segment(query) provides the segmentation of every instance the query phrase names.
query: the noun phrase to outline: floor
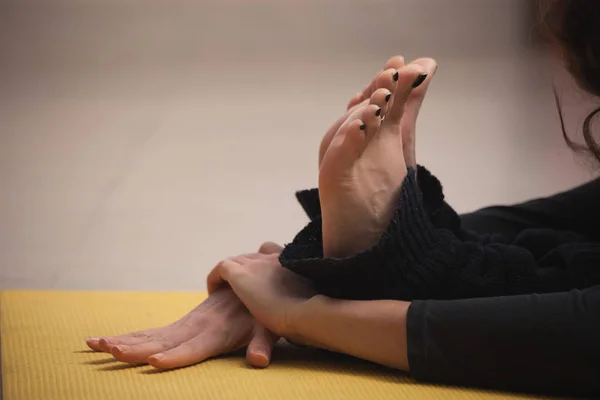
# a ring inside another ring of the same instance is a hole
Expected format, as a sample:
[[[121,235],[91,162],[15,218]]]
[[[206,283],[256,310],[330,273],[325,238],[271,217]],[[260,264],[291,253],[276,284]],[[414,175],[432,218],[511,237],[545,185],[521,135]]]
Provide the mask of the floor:
[[[314,0],[260,1],[142,1],[8,0],[0,2],[0,288],[175,290],[202,290],[207,272],[220,258],[256,249],[265,240],[288,243],[307,220],[293,196],[295,190],[316,186],[318,144],[327,127],[339,116],[350,96],[368,82],[389,56],[402,52],[407,58],[434,56],[440,64],[420,118],[418,133],[418,159],[442,179],[449,202],[462,212],[491,204],[510,203],[568,188],[591,178],[595,171],[586,160],[575,156],[563,145],[551,91],[552,72],[546,58],[528,44],[527,22],[520,0],[409,0],[318,1]],[[559,80],[570,131],[576,139],[586,100],[567,79]]]

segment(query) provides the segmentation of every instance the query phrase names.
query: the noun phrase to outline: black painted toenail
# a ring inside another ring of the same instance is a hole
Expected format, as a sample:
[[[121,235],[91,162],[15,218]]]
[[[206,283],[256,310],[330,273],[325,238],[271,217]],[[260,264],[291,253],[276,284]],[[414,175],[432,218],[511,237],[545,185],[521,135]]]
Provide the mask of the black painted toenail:
[[[399,78],[399,74],[397,70],[396,72],[393,76],[394,81],[398,81]]]
[[[385,99],[386,103],[389,102],[390,98],[391,100],[391,93],[387,95],[386,95]]]
[[[416,88],[422,84],[425,80],[427,78],[428,74],[422,74],[416,79],[412,86],[412,88]]]
[[[363,123],[359,128],[359,129],[364,131],[366,127],[365,123],[364,125]]]
[[[375,113],[376,116],[380,116],[381,114],[381,110],[382,112],[381,108],[378,108]]]

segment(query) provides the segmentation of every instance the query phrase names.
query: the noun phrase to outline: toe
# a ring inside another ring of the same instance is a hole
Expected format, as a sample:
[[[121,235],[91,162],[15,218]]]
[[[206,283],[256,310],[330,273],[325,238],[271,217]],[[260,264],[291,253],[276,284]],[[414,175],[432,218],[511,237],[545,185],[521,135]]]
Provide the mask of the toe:
[[[386,114],[386,123],[395,123],[399,124],[403,115],[406,103],[413,90],[424,82],[427,77],[427,70],[422,66],[418,64],[410,64],[398,70],[394,78],[397,76],[396,89],[392,97],[391,104]]]
[[[378,83],[382,75],[386,76],[394,72],[405,65],[404,57],[398,55],[389,59],[386,63],[383,69],[363,92],[363,99],[369,98],[377,89],[388,86],[380,86]]]
[[[377,89],[385,89],[392,93],[396,90],[397,86],[398,76],[398,69],[387,69],[377,77],[376,84]]]
[[[408,167],[413,167],[417,166],[415,145],[416,143],[416,125],[419,113],[429,86],[434,76],[437,69],[437,64],[435,60],[430,58],[423,58],[413,61],[413,64],[421,65],[426,71],[428,75],[424,81],[416,88],[412,90],[408,98],[404,112],[402,117],[401,130],[405,162]]]
[[[412,91],[411,96],[419,95],[423,96],[426,91],[429,84],[435,74],[437,70],[437,63],[435,59],[429,58],[422,58],[414,60],[411,64],[422,66],[427,75],[422,83]]]
[[[349,110],[353,107],[359,104],[366,99],[368,99],[374,93],[376,89],[381,88],[377,84],[379,77],[387,70],[396,70],[404,66],[405,62],[404,57],[398,55],[389,59],[386,63],[383,69],[379,71],[369,85],[365,87],[362,91],[356,94],[350,101],[346,109]]]
[[[380,117],[383,118],[387,109],[387,106],[390,100],[391,100],[392,94],[389,90],[385,89],[377,89],[373,94],[369,100],[369,104],[375,105],[381,108],[382,110]]]
[[[354,165],[355,161],[359,158],[367,144],[366,135],[366,124],[359,118],[365,108],[361,108],[354,112],[352,117],[340,128],[332,142],[327,157],[322,161],[321,170],[325,169],[338,170],[346,170]],[[338,176],[336,173],[321,174],[319,175],[320,185],[324,184],[323,179],[334,178]]]
[[[352,163],[358,158],[364,149],[367,143],[366,140],[366,126],[365,122],[358,118],[349,123],[345,128],[341,136],[342,144],[346,151]]]
[[[387,61],[385,65],[384,70],[391,69],[397,69],[395,70],[402,68],[405,64],[405,60],[403,56],[398,55],[391,58]]]
[[[361,118],[365,126],[364,131],[367,140],[373,137],[377,132],[381,124],[382,108],[375,104],[371,104],[366,107],[362,113]]]

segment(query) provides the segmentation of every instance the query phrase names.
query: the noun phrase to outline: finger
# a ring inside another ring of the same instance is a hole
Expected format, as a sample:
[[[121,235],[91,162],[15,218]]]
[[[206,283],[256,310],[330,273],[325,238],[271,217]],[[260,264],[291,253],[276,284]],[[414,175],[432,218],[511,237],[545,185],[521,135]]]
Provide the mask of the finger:
[[[99,344],[100,338],[96,337],[89,337],[84,339],[86,343],[87,346],[92,350],[99,352],[103,351],[100,346]]]
[[[276,251],[275,252],[267,253],[259,253],[261,252],[254,253],[250,253],[244,254],[229,258],[230,261],[233,261],[239,264],[243,265],[248,262],[254,260],[264,259],[266,255],[267,256],[272,255],[276,255],[280,252]],[[279,245],[274,245],[277,246]]]
[[[134,345],[116,345],[111,348],[111,353],[116,360],[128,363],[146,363],[149,357],[158,353],[161,353],[175,346],[164,340],[155,340],[150,342]]]
[[[242,264],[250,260],[255,260],[263,257],[265,255],[258,253],[246,253],[248,254],[237,255],[239,256],[230,257],[229,260]]]
[[[240,267],[240,264],[232,260],[223,260],[217,264],[209,274],[207,278],[207,285],[208,293],[210,294],[214,292],[226,284],[229,279],[232,269],[235,269],[236,267]]]
[[[195,364],[218,355],[222,352],[222,340],[214,335],[199,335],[175,347],[164,352],[152,355],[147,360],[148,364],[156,368],[163,369],[169,369],[183,367]]]
[[[260,247],[258,251],[259,253],[264,254],[273,254],[280,253],[283,249],[283,247],[273,242],[264,242]]]
[[[246,353],[246,358],[250,365],[257,368],[266,368],[270,364],[272,352],[275,345],[279,339],[279,337],[268,330],[261,325],[257,326],[254,336],[248,346]]]
[[[145,331],[143,332],[134,332],[122,335],[115,336],[111,336],[96,338],[90,338],[86,339],[86,343],[88,343],[88,346],[92,345],[97,347],[100,351],[109,353],[112,346],[119,344],[137,344],[145,342],[151,339],[151,331]]]

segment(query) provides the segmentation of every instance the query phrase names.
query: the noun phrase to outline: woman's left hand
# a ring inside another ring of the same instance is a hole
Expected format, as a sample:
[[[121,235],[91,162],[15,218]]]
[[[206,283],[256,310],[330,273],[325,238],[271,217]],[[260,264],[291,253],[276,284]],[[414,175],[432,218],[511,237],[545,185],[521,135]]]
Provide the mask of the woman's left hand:
[[[224,285],[228,284],[253,315],[265,328],[279,336],[288,337],[293,333],[293,321],[302,305],[316,294],[311,282],[300,276],[282,267],[279,262],[277,254],[267,255],[261,255],[254,258],[241,257],[222,261],[212,270],[207,279],[207,286],[210,294]]]
[[[209,293],[222,286],[228,284],[254,317],[269,331],[296,343],[346,354],[365,359],[383,365],[408,371],[406,321],[409,303],[389,300],[367,301],[355,301],[332,299],[317,294],[310,282],[280,265],[277,255],[253,255],[252,259],[243,257],[222,261],[213,269],[208,278]]]

